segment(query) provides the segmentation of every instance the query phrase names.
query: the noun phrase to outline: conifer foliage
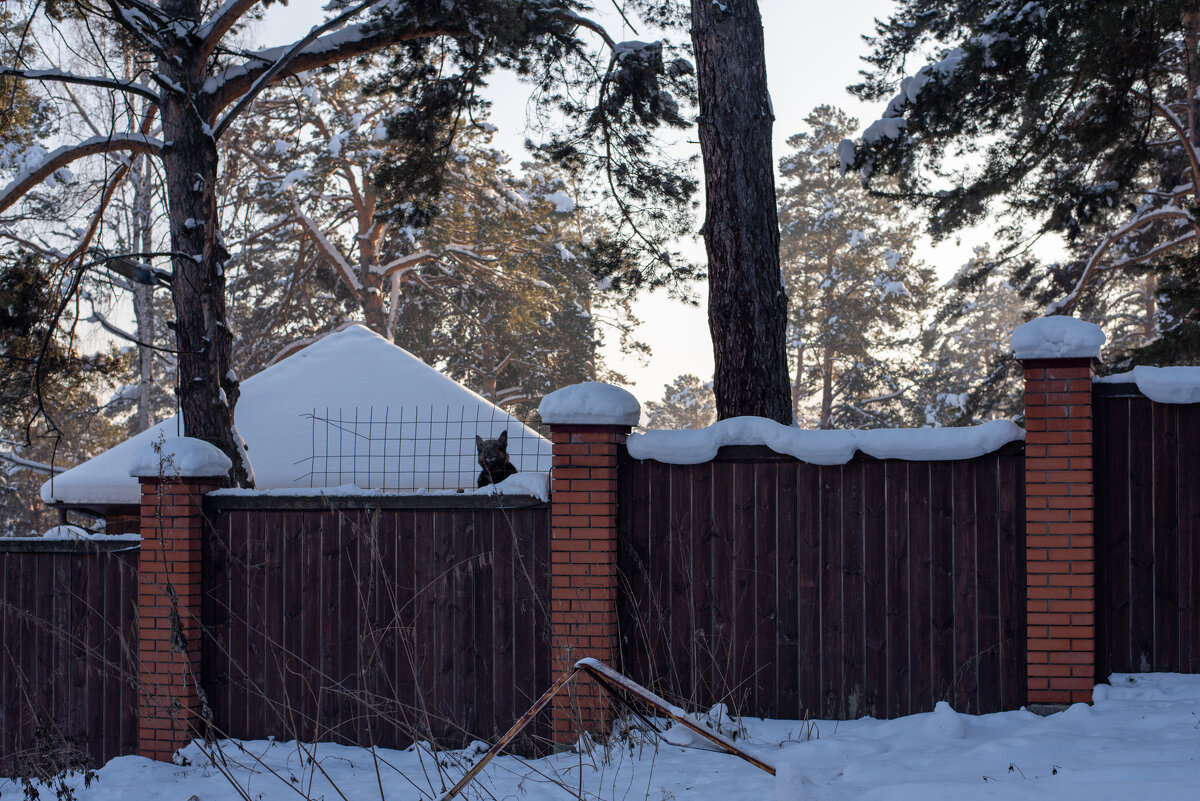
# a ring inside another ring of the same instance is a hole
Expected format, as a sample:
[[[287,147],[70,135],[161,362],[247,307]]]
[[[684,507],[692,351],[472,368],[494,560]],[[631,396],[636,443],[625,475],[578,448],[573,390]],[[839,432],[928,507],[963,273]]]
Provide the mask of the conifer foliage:
[[[900,182],[894,194],[926,208],[934,238],[998,215],[1006,222],[996,233],[1014,243],[1032,223],[1034,233],[1060,234],[1075,256],[1070,264],[1037,270],[1022,287],[1055,314],[1070,310],[1113,276],[1171,267],[1163,256],[1194,258],[1200,226],[1195,211],[1200,175],[1200,66],[1197,62],[1200,9],[1192,0],[1134,3],[1122,0],[1030,2],[1023,0],[903,0],[888,21],[878,23],[865,80],[853,89],[866,100],[890,99],[881,118],[867,127],[858,142],[841,145],[842,165],[882,192],[876,176],[893,176]],[[1196,307],[1186,304],[1170,313],[1159,311],[1160,335],[1187,342],[1179,328],[1198,325]]]
[[[919,376],[911,357],[930,292],[933,272],[913,257],[913,246],[917,231],[895,202],[866,193],[855,179],[841,176],[835,168],[837,144],[857,127],[857,122],[835,107],[820,106],[805,119],[809,129],[787,139],[792,152],[780,161],[782,184],[779,196],[782,265],[791,303],[788,319],[789,358],[793,373],[793,401],[796,418],[803,425],[823,428],[870,427],[899,424],[905,415],[904,404]]]

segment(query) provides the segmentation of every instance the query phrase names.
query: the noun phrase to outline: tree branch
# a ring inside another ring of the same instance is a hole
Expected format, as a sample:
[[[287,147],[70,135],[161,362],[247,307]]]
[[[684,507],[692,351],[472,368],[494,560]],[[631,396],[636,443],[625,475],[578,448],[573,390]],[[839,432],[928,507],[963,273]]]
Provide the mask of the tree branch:
[[[291,45],[262,72],[258,75],[236,104],[215,127],[213,133],[214,139],[219,139],[232,122],[238,117],[260,92],[272,83],[274,78],[286,69],[293,60],[310,45],[316,42],[324,33],[341,27],[352,18],[368,8],[377,4],[381,0],[362,0],[361,2],[335,17],[318,26],[314,26],[307,35]],[[361,31],[361,26],[355,26],[349,30],[356,32]]]
[[[155,103],[160,102],[160,96],[148,86],[132,81],[123,81],[102,76],[88,76],[76,75],[55,70],[27,70],[8,67],[0,67],[0,75],[16,77],[27,80],[47,81],[92,86],[127,92],[141,96]]]
[[[0,212],[7,210],[28,191],[58,170],[78,160],[89,156],[124,151],[153,155],[161,154],[162,142],[140,133],[125,133],[99,137],[93,137],[75,145],[63,146],[50,153],[37,168],[21,173],[6,187],[0,191]]]
[[[199,59],[204,62],[215,51],[221,40],[236,24],[259,0],[225,0],[208,21],[198,29],[197,34],[202,40],[199,50]]]

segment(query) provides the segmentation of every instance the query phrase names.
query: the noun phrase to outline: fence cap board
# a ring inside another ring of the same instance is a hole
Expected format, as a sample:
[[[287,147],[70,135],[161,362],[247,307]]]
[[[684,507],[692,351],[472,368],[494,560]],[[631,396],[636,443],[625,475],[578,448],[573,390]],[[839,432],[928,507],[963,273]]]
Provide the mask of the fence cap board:
[[[492,510],[503,509],[548,508],[549,504],[532,495],[508,495],[440,494],[436,495],[388,494],[329,496],[307,494],[303,495],[286,495],[274,493],[267,495],[222,495],[205,497],[203,507],[206,512],[233,510],[358,510],[362,509],[465,510]]]
[[[1146,398],[1137,385],[1131,381],[1118,383],[1110,382],[1092,382],[1092,392],[1095,397],[1112,398]]]
[[[11,553],[108,553],[140,549],[140,541],[114,536],[111,540],[99,539],[76,540],[62,539],[0,538],[0,554]]]
[[[746,461],[765,462],[795,462],[810,464],[788,454],[781,454],[764,445],[729,445],[718,448],[716,457],[711,461],[718,462],[742,462]],[[987,458],[997,456],[1010,456],[1019,455],[1024,452],[1024,441],[1014,441],[1005,444],[993,451],[973,458]],[[856,450],[850,462],[912,461],[914,460],[881,459],[864,453],[860,450]],[[626,447],[622,445],[619,449],[624,457],[638,461],[658,461],[653,459],[639,460],[629,455]],[[968,459],[946,461],[970,461]]]

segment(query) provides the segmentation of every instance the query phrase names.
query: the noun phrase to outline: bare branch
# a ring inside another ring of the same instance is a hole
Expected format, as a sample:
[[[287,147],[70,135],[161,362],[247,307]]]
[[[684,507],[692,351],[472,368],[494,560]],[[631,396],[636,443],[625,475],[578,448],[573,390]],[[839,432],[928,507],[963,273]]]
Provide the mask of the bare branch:
[[[1083,290],[1097,269],[1101,259],[1120,239],[1155,222],[1167,219],[1184,219],[1196,227],[1196,221],[1190,213],[1177,207],[1169,206],[1137,217],[1111,234],[1100,244],[1089,258],[1084,270],[1075,286],[1067,296],[1050,304],[1045,311],[1045,315],[1052,315],[1072,307],[1079,299]],[[1187,238],[1181,238],[1177,244],[1195,236]]]

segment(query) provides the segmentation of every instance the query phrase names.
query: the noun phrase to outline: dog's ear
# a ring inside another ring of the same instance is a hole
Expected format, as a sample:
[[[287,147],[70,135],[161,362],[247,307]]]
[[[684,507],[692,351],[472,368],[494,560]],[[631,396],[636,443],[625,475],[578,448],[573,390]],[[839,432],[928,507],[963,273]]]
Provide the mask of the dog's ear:
[[[477,434],[475,438],[476,442],[477,450],[478,453],[482,453],[484,441],[481,436]]]
[[[498,438],[499,443],[501,447],[506,449],[507,445],[507,440],[508,434],[507,430],[503,430]]]

